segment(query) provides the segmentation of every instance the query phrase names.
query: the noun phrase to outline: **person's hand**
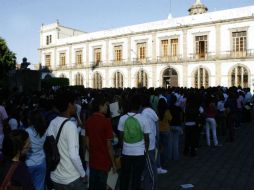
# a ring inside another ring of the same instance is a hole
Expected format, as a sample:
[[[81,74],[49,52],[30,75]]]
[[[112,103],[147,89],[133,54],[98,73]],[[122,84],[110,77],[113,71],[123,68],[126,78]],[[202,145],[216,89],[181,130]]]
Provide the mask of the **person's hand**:
[[[112,169],[113,174],[115,174],[117,171],[116,164],[114,163],[113,162]]]
[[[87,176],[83,176],[85,177],[81,177],[82,182],[86,184],[88,183],[88,179]]]

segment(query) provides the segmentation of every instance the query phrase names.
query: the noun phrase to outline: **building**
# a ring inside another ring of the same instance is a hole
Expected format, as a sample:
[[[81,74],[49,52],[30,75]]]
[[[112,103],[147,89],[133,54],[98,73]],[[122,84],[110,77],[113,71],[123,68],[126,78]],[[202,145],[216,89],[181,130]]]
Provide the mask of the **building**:
[[[220,11],[208,12],[208,8],[198,0],[189,8],[189,15],[184,17],[174,18],[153,22],[102,31],[88,33],[62,26],[58,22],[48,25],[42,25],[40,35],[40,46],[39,51],[41,64],[50,68],[55,76],[70,78],[70,85],[82,85],[93,88],[114,87],[138,87],[142,86],[151,87],[172,86],[195,87],[204,87],[221,85],[226,86],[239,85],[243,87],[250,87],[253,91],[254,80],[254,6],[250,6]]]

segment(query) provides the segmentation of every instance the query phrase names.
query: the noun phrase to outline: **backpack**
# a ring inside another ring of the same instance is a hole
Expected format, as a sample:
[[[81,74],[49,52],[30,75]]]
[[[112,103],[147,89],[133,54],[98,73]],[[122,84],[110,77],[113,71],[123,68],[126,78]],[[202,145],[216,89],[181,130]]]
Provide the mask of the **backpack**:
[[[11,180],[14,173],[16,169],[19,164],[19,162],[15,162],[13,163],[12,163],[2,183],[0,187],[1,190],[23,190],[23,188],[21,187],[15,186],[11,184]]]
[[[133,144],[142,141],[144,137],[143,132],[141,129],[141,127],[139,121],[134,116],[131,116],[127,114],[129,116],[126,120],[124,124],[124,137],[123,135],[124,142],[131,144]]]
[[[59,151],[57,146],[60,136],[62,129],[64,125],[69,119],[65,119],[67,120],[64,120],[60,127],[56,137],[56,140],[53,135],[47,136],[45,140],[43,148],[44,148],[45,155],[46,161],[46,165],[50,172],[55,170],[57,166],[60,161],[60,156]]]

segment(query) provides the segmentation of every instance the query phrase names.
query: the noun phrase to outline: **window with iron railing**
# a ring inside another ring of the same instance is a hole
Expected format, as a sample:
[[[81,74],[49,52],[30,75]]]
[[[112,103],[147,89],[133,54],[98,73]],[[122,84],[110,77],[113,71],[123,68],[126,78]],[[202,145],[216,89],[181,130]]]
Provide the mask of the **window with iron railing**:
[[[178,39],[171,39],[171,56],[173,60],[176,60],[178,55]]]
[[[208,50],[207,41],[207,35],[202,35],[204,36],[196,36],[195,39],[196,49],[195,47],[196,53],[196,58],[199,59],[206,58]]]
[[[75,58],[76,60],[75,59],[76,65],[81,65],[82,63],[82,50],[79,50],[75,52]]]
[[[137,46],[138,57],[137,58],[139,62],[145,62],[146,60],[146,43],[138,43]]]
[[[98,48],[94,49],[94,62],[97,67],[100,63],[101,61],[101,48]]]
[[[143,70],[142,70],[138,72],[137,75],[137,87],[147,87],[148,85],[148,80],[147,73]]]
[[[240,56],[246,56],[247,46],[247,33],[246,31],[243,31],[239,32],[233,32],[232,34],[233,55],[237,57]]]
[[[164,57],[162,58],[167,57],[168,57],[169,53],[169,47],[168,40],[161,40],[161,57]]]
[[[49,68],[51,67],[51,55],[47,54],[49,55],[45,55],[45,66]]]
[[[194,86],[195,88],[199,88],[203,86],[203,87],[208,88],[209,86],[209,75],[207,70],[203,68],[200,68],[195,72],[194,77]]]
[[[102,77],[97,71],[94,75],[93,80],[93,86],[95,89],[99,89],[102,88]]]
[[[59,58],[60,62],[59,66],[60,64],[60,67],[66,66],[66,53],[60,53]]]
[[[119,46],[114,46],[114,60],[115,62],[119,62],[122,61],[122,46],[121,45]]]
[[[75,85],[83,85],[83,76],[79,73],[77,73],[75,77]]]
[[[123,76],[120,72],[116,72],[114,75],[114,80],[113,78],[114,82],[114,87],[117,88],[123,88]]]
[[[242,66],[238,66],[236,67],[232,70],[231,77],[231,85],[234,86],[240,86],[244,88],[250,87],[249,86],[248,79],[249,77],[248,72],[246,68]]]

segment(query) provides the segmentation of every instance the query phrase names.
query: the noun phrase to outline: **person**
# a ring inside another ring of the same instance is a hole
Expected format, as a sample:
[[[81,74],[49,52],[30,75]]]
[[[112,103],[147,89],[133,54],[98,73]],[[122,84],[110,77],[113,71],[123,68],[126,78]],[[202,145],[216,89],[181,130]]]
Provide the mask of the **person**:
[[[119,141],[122,148],[121,170],[120,177],[120,190],[128,190],[130,181],[132,181],[131,186],[131,190],[139,190],[141,183],[141,176],[145,166],[145,152],[148,152],[149,144],[149,139],[150,127],[144,122],[146,122],[142,115],[138,112],[140,108],[140,99],[139,95],[132,95],[129,102],[130,110],[127,114],[121,116],[118,126],[119,134]],[[135,130],[132,130],[131,127],[135,128]],[[132,133],[135,135],[128,135]],[[133,141],[131,140],[133,136]]]
[[[113,138],[113,134],[112,125],[110,119],[105,117],[106,112],[107,114],[108,106],[106,100],[102,94],[96,96],[92,104],[94,113],[87,119],[85,127],[86,133],[86,141],[87,147],[89,154],[89,166],[90,170],[89,183],[89,190],[105,190],[107,186],[107,181],[108,173],[112,166],[113,172],[116,172],[116,167],[113,154],[113,150],[111,142]]]
[[[2,147],[2,142],[4,137],[3,130],[3,128],[6,121],[7,123],[8,117],[8,115],[5,108],[3,104],[3,99],[4,98],[0,97],[0,150]]]
[[[172,119],[172,116],[169,109],[166,101],[164,98],[160,98],[159,100],[158,107],[159,124],[159,128],[160,152],[160,163],[162,167],[165,167],[165,165],[167,161],[169,158],[169,137],[170,127],[170,123]],[[160,167],[158,169],[158,174],[161,174],[166,173],[168,172]]]
[[[38,111],[33,111],[30,115],[30,126],[25,130],[28,132],[30,139],[31,144],[31,148],[28,153],[27,157],[26,164],[27,165],[33,181],[36,190],[44,190],[44,185],[46,173],[45,154],[43,148],[43,146],[45,141],[46,121],[41,112],[37,110]]]
[[[0,188],[4,189],[8,187],[2,187],[4,181],[11,168],[14,168],[14,172],[11,177],[11,185],[16,187],[18,188],[22,188],[26,190],[35,190],[30,174],[27,167],[23,161],[22,161],[26,154],[30,148],[30,142],[29,135],[26,131],[17,129],[15,130],[9,132],[11,133],[5,135],[3,142],[3,160],[0,165]]]
[[[142,98],[142,104],[143,110],[141,114],[147,121],[148,127],[150,127],[149,142],[150,142],[149,147],[148,155],[146,157],[146,164],[145,169],[143,174],[144,178],[143,188],[147,190],[151,189],[152,190],[156,189],[157,181],[157,172],[156,157],[155,159],[156,153],[156,141],[157,129],[158,117],[156,113],[151,107],[151,105],[149,99],[150,99],[149,95],[145,94],[144,94]]]
[[[75,96],[71,91],[59,89],[56,93],[55,98],[55,105],[61,114],[51,121],[46,133],[47,137],[52,135],[56,138],[59,129],[61,125],[65,122],[65,123],[62,129],[58,143],[58,148],[60,156],[60,161],[55,170],[51,172],[50,176],[55,190],[74,190],[72,189],[79,190],[83,190],[87,188],[85,184],[86,178],[85,173],[79,154],[79,136],[77,127],[74,122],[68,120],[71,116],[75,114]]]

